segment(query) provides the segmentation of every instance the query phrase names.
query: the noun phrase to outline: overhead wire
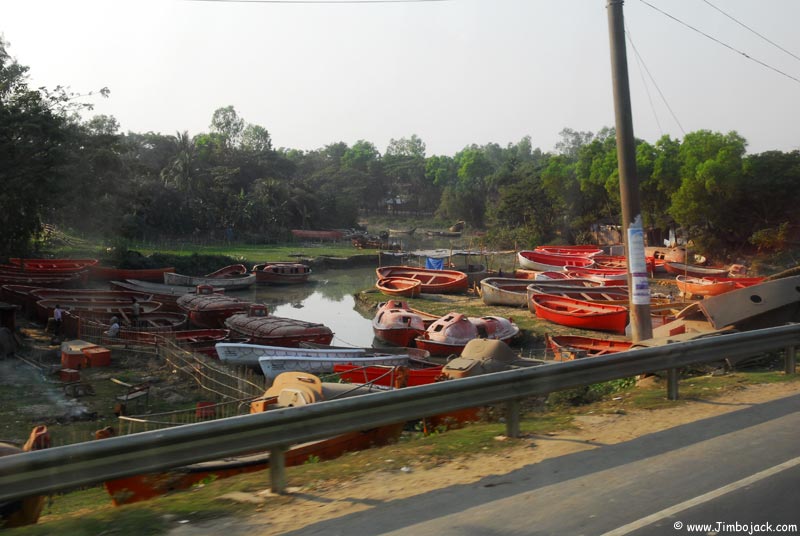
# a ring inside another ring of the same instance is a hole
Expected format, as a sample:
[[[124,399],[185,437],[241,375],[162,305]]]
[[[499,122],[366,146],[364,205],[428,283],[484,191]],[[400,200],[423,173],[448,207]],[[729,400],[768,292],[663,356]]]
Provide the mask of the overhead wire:
[[[771,44],[782,51],[800,61],[800,59],[797,55],[779,45],[735,18],[707,0],[701,0],[714,9],[718,11],[738,24],[756,35],[765,41]]]
[[[700,30],[664,11],[645,0],[639,0],[639,1],[665,16],[696,32],[713,41],[745,57],[746,58],[759,64],[800,84],[800,79],[791,75],[749,55],[718,39]]]
[[[626,24],[625,32],[626,36],[634,51],[638,67],[639,65],[639,73],[648,98],[649,104],[660,133],[662,137],[664,133],[655,108],[653,102],[649,87],[644,76],[644,71],[643,62],[634,44]]]
[[[686,132],[678,118],[658,85],[640,54],[633,41],[630,32],[626,26],[626,35],[633,49],[638,62],[640,62],[651,81],[658,92],[662,100],[684,136],[685,136]],[[656,121],[663,136],[663,131],[657,117],[656,116]],[[649,100],[650,98],[650,94],[648,89],[647,91]],[[645,83],[646,88],[647,90],[647,85]],[[651,107],[652,105],[652,99],[651,101]]]

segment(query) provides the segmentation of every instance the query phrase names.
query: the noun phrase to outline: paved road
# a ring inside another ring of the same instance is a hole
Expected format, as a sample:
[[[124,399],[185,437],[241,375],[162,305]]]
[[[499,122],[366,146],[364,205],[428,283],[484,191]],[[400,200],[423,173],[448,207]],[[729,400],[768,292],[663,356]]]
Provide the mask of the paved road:
[[[383,534],[424,536],[577,535],[689,535],[686,524],[693,523],[800,523],[800,489],[800,394],[678,427],[622,443],[551,459],[504,475],[489,477],[470,485],[456,486],[376,506],[368,511],[314,524],[289,535],[364,536]],[[698,534],[716,534],[715,530],[700,530]],[[718,534],[733,534],[737,532],[722,530]],[[675,522],[685,524],[676,531]]]

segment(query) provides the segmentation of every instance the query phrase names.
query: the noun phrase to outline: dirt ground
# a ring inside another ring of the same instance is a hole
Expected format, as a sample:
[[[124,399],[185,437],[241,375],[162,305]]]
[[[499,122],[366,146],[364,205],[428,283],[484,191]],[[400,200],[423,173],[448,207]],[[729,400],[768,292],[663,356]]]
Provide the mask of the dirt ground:
[[[654,410],[628,410],[620,414],[585,414],[574,419],[578,429],[546,436],[528,436],[524,444],[500,455],[487,455],[458,460],[430,469],[410,467],[407,471],[372,473],[360,479],[328,485],[315,485],[314,489],[292,489],[288,495],[277,498],[281,505],[275,507],[272,497],[269,506],[251,516],[200,523],[180,523],[170,532],[171,536],[224,534],[231,536],[248,534],[277,535],[322,521],[370,509],[370,505],[397,500],[451,486],[471,483],[491,475],[501,475],[547,459],[624,442],[651,433],[800,393],[800,383],[789,382],[751,386],[714,398],[714,404],[692,401],[678,407]],[[268,489],[258,493],[224,496],[219,500],[235,500],[261,504],[270,494]]]

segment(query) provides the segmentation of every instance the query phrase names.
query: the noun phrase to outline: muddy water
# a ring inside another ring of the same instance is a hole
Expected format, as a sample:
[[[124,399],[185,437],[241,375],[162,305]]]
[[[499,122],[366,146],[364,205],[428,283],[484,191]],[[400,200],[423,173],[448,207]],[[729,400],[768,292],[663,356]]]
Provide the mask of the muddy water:
[[[364,289],[373,288],[376,280],[375,268],[332,269],[313,272],[310,282],[300,285],[278,286],[260,285],[246,291],[230,292],[225,293],[252,302],[267,304],[271,315],[321,323],[329,327],[334,333],[333,345],[370,347],[373,342],[373,334],[371,324],[372,316],[366,317],[355,308],[354,294]]]

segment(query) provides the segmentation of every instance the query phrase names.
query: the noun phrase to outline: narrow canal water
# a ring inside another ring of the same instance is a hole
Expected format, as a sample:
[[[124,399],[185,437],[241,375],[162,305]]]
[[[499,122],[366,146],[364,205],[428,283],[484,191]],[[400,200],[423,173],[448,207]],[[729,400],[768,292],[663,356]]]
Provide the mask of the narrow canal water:
[[[230,292],[226,293],[251,302],[267,304],[271,315],[325,324],[335,333],[332,344],[343,346],[358,346],[369,347],[373,344],[372,318],[363,316],[355,307],[354,293],[374,287],[376,276],[375,269],[370,266],[344,269],[329,269],[322,271],[313,271],[310,282],[300,285],[278,286],[260,285],[245,291]]]

